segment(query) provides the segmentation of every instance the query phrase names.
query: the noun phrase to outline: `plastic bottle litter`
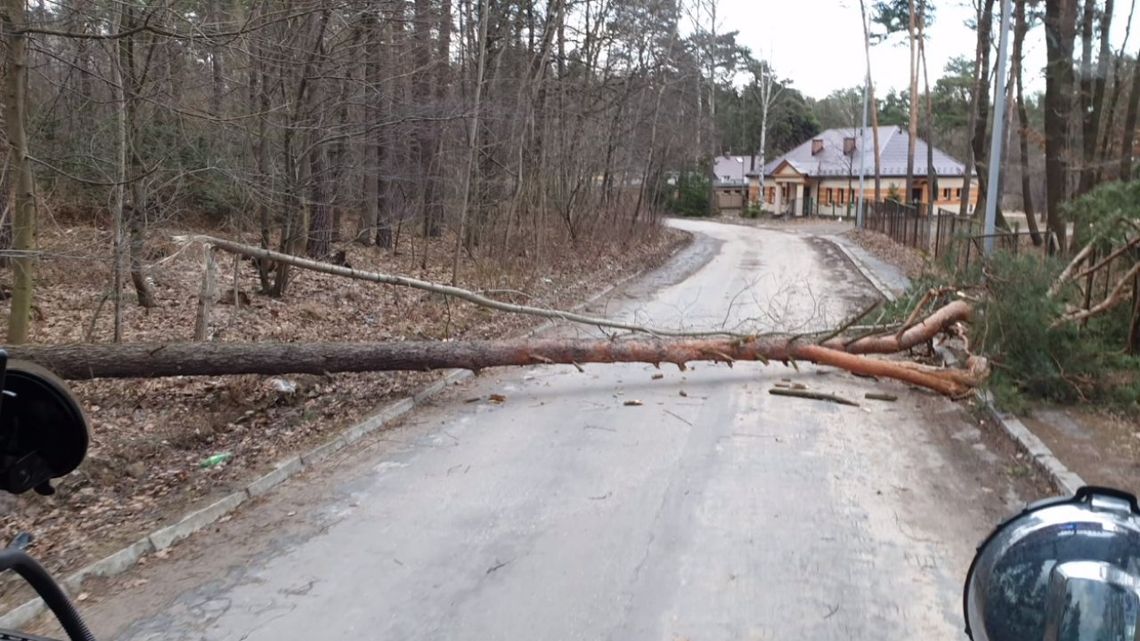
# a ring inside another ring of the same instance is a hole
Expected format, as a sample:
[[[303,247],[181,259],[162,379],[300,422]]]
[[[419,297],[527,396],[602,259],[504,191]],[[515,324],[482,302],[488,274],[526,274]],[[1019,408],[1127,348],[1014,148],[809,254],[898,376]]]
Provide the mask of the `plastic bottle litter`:
[[[213,468],[224,463],[232,458],[232,453],[228,452],[223,452],[211,456],[203,460],[200,465],[202,468],[207,469]]]

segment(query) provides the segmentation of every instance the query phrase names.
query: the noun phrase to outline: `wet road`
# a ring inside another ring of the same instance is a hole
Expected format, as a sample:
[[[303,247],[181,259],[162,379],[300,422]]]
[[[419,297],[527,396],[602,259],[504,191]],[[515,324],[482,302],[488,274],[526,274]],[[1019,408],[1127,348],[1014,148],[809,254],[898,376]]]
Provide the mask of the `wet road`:
[[[699,364],[689,372],[635,365],[524,368],[485,373],[319,475],[289,483],[255,509],[176,549],[173,560],[151,564],[119,583],[116,597],[99,599],[89,607],[98,632],[121,639],[478,639],[749,640],[772,639],[961,639],[960,586],[975,545],[993,522],[1023,498],[1003,473],[1006,465],[960,408],[938,397],[825,369]],[[699,233],[697,242],[676,260],[592,311],[665,325],[805,330],[833,325],[869,300],[872,292],[829,245],[805,235],[685,220],[675,224]],[[888,390],[900,400],[854,407],[770,396],[766,390],[784,378],[862,401],[864,392]],[[464,401],[491,394],[507,396],[502,404]]]

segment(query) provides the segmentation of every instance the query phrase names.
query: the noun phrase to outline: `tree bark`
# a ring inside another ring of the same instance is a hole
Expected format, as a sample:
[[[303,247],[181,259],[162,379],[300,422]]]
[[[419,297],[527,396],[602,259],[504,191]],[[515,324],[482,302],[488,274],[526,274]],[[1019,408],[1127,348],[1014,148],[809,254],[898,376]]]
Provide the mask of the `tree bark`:
[[[7,338],[9,343],[18,344],[26,341],[30,330],[34,283],[35,260],[31,253],[35,250],[37,217],[33,171],[29,157],[26,126],[27,120],[27,36],[21,31],[25,26],[25,0],[5,0],[0,7],[0,21],[7,46],[7,71],[4,81],[5,124],[14,176],[13,221],[13,236],[12,249],[18,252],[12,259],[13,283]]]
[[[1121,47],[1118,52],[1113,58],[1113,84],[1111,96],[1105,106],[1106,121],[1101,134],[1101,140],[1099,148],[1096,182],[1102,181],[1109,168],[1115,164],[1110,161],[1114,130],[1117,114],[1117,108],[1124,84],[1122,73],[1122,64],[1125,59],[1125,50],[1130,34],[1136,4],[1136,0],[1131,0],[1129,14],[1126,21],[1125,32]]]
[[[1079,86],[1079,96],[1081,111],[1082,159],[1076,196],[1085,193],[1091,188],[1094,175],[1093,158],[1095,151],[1096,130],[1095,115],[1096,107],[1094,103],[1095,81],[1092,62],[1093,52],[1094,20],[1096,10],[1097,0],[1085,0],[1081,20],[1081,56]]]
[[[1069,150],[1068,130],[1072,106],[1073,71],[1073,46],[1075,34],[1077,0],[1045,0],[1045,19],[1047,64],[1046,71],[1045,113],[1047,214],[1048,229],[1056,235],[1059,251],[1065,253],[1067,245],[1067,231],[1063,205],[1068,196]]]
[[[1120,164],[1120,180],[1126,182],[1132,180],[1133,148],[1134,144],[1138,113],[1140,109],[1140,62],[1133,63],[1133,69],[1129,99],[1127,106],[1122,141]],[[1140,61],[1140,52],[1137,53],[1138,59]]]
[[[874,160],[874,189],[872,202],[877,203],[881,200],[881,166],[878,110],[871,73],[870,60],[870,34],[866,13],[865,0],[860,0],[860,7],[863,25],[869,99],[871,116]]]
[[[932,99],[932,95],[930,90],[927,63],[925,52],[925,15],[922,15],[918,30],[919,45],[925,97],[925,119],[927,176],[928,204],[928,215],[934,216],[938,192],[936,169],[934,163],[934,145]]]
[[[329,255],[334,230],[329,201],[330,190],[328,189],[326,152],[323,147],[319,146],[309,152],[309,198],[310,222],[308,234],[307,255],[314,259],[323,259]],[[320,135],[319,128],[316,133]]]
[[[436,181],[434,177],[438,170],[435,154],[435,132],[426,124],[420,123],[415,130],[415,145],[417,153],[421,199],[420,207],[423,219],[423,236],[428,237],[439,237],[442,233]],[[413,61],[417,71],[412,78],[413,100],[420,110],[424,110],[431,102],[433,80],[436,74],[432,68],[433,58],[430,37],[432,23],[430,7],[430,0],[413,0]]]
[[[908,141],[904,202],[914,204],[913,190],[914,186],[914,167],[918,129],[918,109],[919,99],[918,94],[917,31],[917,19],[916,0],[909,0],[908,23],[908,35],[910,51],[909,64],[910,73],[909,84]]]
[[[42,365],[64,379],[125,378],[217,375],[358,372],[458,368],[476,371],[491,367],[545,364],[572,364],[633,362],[674,364],[682,369],[691,361],[713,361],[731,364],[737,361],[804,361],[837,367],[868,376],[885,376],[954,396],[959,396],[984,380],[985,372],[975,361],[970,372],[917,367],[912,363],[878,360],[863,356],[883,350],[898,351],[929,341],[947,325],[970,318],[968,305],[954,303],[900,335],[859,340],[848,343],[838,336],[821,345],[786,336],[739,339],[620,340],[558,339],[503,341],[432,341],[381,343],[183,343],[112,345],[82,344],[8,348],[10,356]]]
[[[363,16],[365,34],[364,63],[364,89],[365,103],[363,111],[366,127],[372,127],[364,143],[365,151],[363,175],[363,191],[364,209],[357,240],[365,245],[370,245],[379,240],[380,190],[381,175],[380,160],[381,129],[374,126],[380,119],[381,91],[380,84],[380,52],[381,44],[380,29],[376,15],[372,10],[365,10]]]
[[[984,163],[985,146],[986,114],[988,110],[989,72],[989,58],[994,0],[983,0],[978,16],[974,79],[971,95],[971,108],[968,127],[971,138],[967,151],[967,158],[964,169],[959,215],[964,216],[968,213],[973,181],[976,176],[979,184],[979,205],[981,195],[985,193],[985,183],[986,167]]]
[[[1023,208],[1025,212],[1032,240],[1035,246],[1042,245],[1043,240],[1039,230],[1033,203],[1031,184],[1029,173],[1028,118],[1023,91],[1023,42],[1028,29],[1026,14],[1026,4],[1031,0],[1016,0],[1014,34],[1012,55],[1013,75],[1016,93],[1016,106],[1018,114],[1018,123],[1019,159]]]
[[[1104,115],[1106,89],[1109,70],[1109,61],[1113,57],[1109,40],[1114,8],[1114,0],[1105,0],[1104,8],[1102,13],[1099,27],[1101,36],[1097,65],[1097,70],[1093,88],[1091,122],[1088,132],[1090,138],[1085,144],[1086,165],[1089,169],[1087,182],[1084,191],[1091,189],[1096,181],[1101,169],[1097,145]]]
[[[1133,299],[1132,312],[1128,337],[1127,352],[1132,355],[1140,354],[1140,274],[1134,278],[1133,287]]]
[[[120,181],[129,182],[131,206],[123,209],[121,223],[127,227],[118,231],[127,236],[126,257],[132,282],[135,287],[138,305],[148,309],[157,306],[154,290],[146,273],[142,259],[145,243],[146,195],[142,177],[144,167],[139,148],[138,106],[141,83],[136,67],[133,36],[118,39],[118,71],[122,85],[121,90],[122,108],[125,113],[125,134],[120,143],[126,146],[120,153],[120,162],[126,163],[129,158],[129,167],[123,166],[120,172]],[[125,2],[121,10],[120,30],[125,32],[135,26],[135,6],[130,2]]]

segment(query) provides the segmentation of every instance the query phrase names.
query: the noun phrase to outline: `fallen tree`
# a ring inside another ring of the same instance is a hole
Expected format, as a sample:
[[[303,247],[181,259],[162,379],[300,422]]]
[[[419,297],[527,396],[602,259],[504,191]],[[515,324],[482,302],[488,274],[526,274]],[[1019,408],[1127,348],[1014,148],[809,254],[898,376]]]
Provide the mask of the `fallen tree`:
[[[939,309],[923,321],[890,336],[832,337],[819,344],[803,336],[767,336],[727,339],[692,338],[680,339],[555,339],[487,341],[426,341],[379,343],[239,343],[93,344],[7,347],[10,356],[40,364],[67,379],[117,378],[150,378],[172,376],[359,372],[458,368],[478,371],[490,367],[548,364],[629,363],[673,364],[683,369],[692,361],[711,361],[732,364],[737,361],[781,362],[791,364],[800,361],[839,367],[860,375],[892,378],[952,396],[960,396],[983,381],[986,373],[981,358],[970,372],[918,366],[912,363],[875,359],[866,355],[903,351],[929,341],[951,325],[970,318],[970,306],[958,300]]]

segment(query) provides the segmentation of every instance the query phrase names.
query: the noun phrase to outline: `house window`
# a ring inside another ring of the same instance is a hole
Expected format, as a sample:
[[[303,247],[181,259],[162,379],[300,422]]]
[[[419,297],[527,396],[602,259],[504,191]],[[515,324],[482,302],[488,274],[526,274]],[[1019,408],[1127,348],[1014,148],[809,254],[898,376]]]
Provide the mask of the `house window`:
[[[845,194],[846,194],[845,190],[839,189],[838,191],[837,189],[838,195],[838,204],[842,205],[845,204]]]
[[[824,193],[824,204],[831,204],[832,199],[833,195],[833,191],[831,188],[827,188]]]
[[[855,199],[854,190],[849,188],[848,193],[848,201],[851,202],[855,202],[856,198]]]
[[[767,202],[770,204],[774,203],[775,195],[775,188],[770,186],[767,190]]]
[[[949,188],[944,188],[942,191],[942,199],[945,200],[949,200],[951,197],[951,189]]]
[[[961,192],[962,192],[961,188],[959,188],[955,190],[955,198],[960,199],[961,197]]]

